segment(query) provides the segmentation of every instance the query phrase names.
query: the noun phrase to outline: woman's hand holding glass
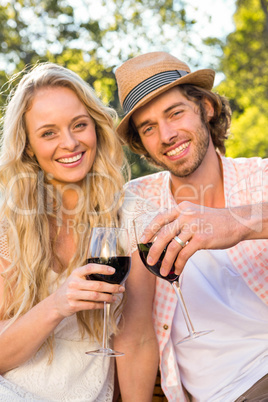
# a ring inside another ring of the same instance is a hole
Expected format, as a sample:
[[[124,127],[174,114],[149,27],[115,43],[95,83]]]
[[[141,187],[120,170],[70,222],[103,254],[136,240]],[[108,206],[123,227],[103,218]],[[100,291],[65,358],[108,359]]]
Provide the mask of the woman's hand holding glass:
[[[79,311],[86,310],[104,309],[104,302],[111,303],[115,301],[117,297],[116,294],[124,292],[125,290],[124,286],[117,284],[113,284],[102,281],[87,280],[86,276],[95,274],[106,275],[112,275],[115,271],[115,269],[106,265],[94,264],[87,264],[74,270],[66,280],[53,295],[54,299],[54,305],[59,316],[63,317],[67,317]]]

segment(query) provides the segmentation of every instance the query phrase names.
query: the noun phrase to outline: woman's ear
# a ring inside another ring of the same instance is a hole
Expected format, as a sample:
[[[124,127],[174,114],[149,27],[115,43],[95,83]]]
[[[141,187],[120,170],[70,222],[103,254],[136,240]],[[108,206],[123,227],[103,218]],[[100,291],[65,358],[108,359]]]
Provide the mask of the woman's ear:
[[[209,100],[205,98],[204,101],[204,105],[206,112],[207,117],[207,121],[210,121],[211,119],[214,115],[214,108],[210,101]]]

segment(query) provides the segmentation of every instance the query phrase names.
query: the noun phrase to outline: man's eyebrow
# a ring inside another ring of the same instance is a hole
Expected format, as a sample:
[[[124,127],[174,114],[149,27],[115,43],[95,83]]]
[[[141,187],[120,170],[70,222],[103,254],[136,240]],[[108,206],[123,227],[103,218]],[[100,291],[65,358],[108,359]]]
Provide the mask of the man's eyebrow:
[[[163,114],[166,114],[176,107],[185,106],[185,103],[183,102],[178,102],[176,103],[175,103],[171,105],[166,109],[163,112]],[[142,122],[138,125],[136,127],[137,130],[141,129],[144,126],[153,122],[149,119],[146,120]]]
[[[173,109],[180,106],[185,106],[185,103],[183,102],[178,102],[176,103],[175,103],[171,105],[166,109],[165,109],[163,113],[165,114],[167,113]]]
[[[142,122],[138,125],[136,127],[137,131],[138,130],[145,126],[146,125],[151,123],[151,120],[147,119],[149,120],[146,120]]]

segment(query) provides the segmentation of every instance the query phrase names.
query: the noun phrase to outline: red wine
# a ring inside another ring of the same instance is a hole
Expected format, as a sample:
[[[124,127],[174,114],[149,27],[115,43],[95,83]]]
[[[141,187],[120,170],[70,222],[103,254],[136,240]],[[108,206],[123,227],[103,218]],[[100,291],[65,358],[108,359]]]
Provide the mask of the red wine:
[[[140,255],[142,261],[148,270],[155,275],[170,282],[173,282],[178,279],[178,274],[177,276],[174,272],[175,269],[174,264],[171,270],[167,276],[162,276],[160,273],[161,264],[163,259],[165,255],[166,250],[165,248],[156,264],[151,266],[147,262],[147,258],[149,251],[149,250],[152,245],[150,242],[145,244],[142,243],[138,244],[139,255]]]
[[[131,261],[130,257],[126,256],[114,256],[116,257],[102,258],[104,257],[88,258],[87,263],[101,264],[110,266],[116,269],[114,274],[110,275],[98,274],[91,274],[86,276],[86,279],[88,279],[107,282],[113,284],[120,284],[126,279],[130,269]]]

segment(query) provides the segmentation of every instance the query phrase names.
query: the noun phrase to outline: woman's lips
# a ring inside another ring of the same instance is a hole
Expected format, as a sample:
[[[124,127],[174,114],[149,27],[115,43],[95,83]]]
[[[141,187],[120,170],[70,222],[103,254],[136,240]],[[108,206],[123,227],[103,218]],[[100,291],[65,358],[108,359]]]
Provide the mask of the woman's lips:
[[[63,158],[57,159],[57,161],[64,164],[68,164],[76,162],[82,158],[83,153],[80,153],[72,157],[68,158]]]

